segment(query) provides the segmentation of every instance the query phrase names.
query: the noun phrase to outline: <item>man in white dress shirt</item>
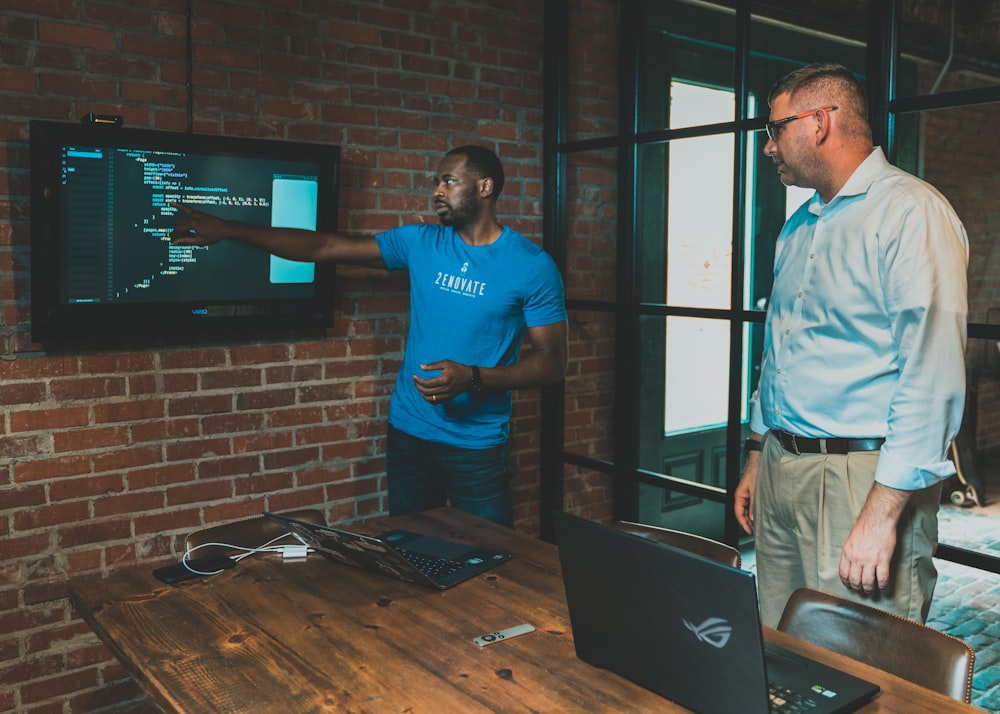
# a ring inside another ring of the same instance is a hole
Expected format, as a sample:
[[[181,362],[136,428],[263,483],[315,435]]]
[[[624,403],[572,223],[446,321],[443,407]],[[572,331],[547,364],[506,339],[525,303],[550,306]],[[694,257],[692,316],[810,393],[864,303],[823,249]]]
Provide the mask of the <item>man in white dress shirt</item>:
[[[863,86],[847,68],[827,63],[800,68],[780,80],[771,92],[766,155],[771,157],[784,184],[814,189],[817,193],[790,217],[778,237],[759,386],[753,397],[746,465],[734,505],[740,525],[754,535],[763,624],[775,627],[790,593],[802,585],[857,600],[924,622],[938,575],[931,559],[937,543],[937,511],[943,481],[956,472],[947,451],[959,428],[964,408],[968,241],[964,228],[946,199],[929,184],[889,164],[880,148],[873,146]]]

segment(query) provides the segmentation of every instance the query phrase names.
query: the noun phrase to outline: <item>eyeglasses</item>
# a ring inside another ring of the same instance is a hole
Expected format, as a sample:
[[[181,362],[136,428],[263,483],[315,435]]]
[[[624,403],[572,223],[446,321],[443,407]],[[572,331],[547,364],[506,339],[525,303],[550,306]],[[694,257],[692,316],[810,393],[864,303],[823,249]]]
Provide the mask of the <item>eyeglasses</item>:
[[[778,130],[787,124],[798,119],[805,118],[816,114],[821,111],[833,111],[839,108],[836,106],[829,106],[811,110],[787,117],[767,122],[764,127],[770,140],[774,140],[778,134]]]

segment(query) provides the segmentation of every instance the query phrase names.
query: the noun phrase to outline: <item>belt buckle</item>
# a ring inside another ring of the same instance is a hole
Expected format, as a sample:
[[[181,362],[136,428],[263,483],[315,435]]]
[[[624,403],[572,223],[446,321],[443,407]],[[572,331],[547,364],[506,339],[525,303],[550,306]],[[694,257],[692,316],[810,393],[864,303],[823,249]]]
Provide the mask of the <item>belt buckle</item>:
[[[792,446],[795,454],[797,455],[801,455],[801,452],[797,444],[796,436],[794,433],[790,433]]]

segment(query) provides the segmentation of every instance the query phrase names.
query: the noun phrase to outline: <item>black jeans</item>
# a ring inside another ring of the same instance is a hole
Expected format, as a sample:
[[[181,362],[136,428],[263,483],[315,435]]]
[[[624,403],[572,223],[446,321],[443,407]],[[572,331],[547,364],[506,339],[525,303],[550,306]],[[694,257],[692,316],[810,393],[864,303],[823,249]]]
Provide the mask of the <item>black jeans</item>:
[[[507,444],[485,449],[466,449],[423,440],[394,428],[390,425],[388,429],[386,463],[388,482],[389,511],[392,516],[414,513],[450,503],[455,508],[509,527],[513,527],[512,486],[512,472]]]

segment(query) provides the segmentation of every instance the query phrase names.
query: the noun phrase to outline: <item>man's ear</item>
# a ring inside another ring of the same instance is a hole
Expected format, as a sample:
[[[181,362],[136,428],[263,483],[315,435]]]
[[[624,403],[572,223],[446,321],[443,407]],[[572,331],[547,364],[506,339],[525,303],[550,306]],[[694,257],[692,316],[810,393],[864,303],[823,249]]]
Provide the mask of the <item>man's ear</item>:
[[[494,192],[494,182],[492,177],[485,177],[479,180],[479,193],[481,197],[486,198],[491,197]]]
[[[826,142],[830,137],[831,129],[831,119],[830,112],[824,111],[820,111],[815,116],[817,126],[815,136],[815,145],[820,146]]]

